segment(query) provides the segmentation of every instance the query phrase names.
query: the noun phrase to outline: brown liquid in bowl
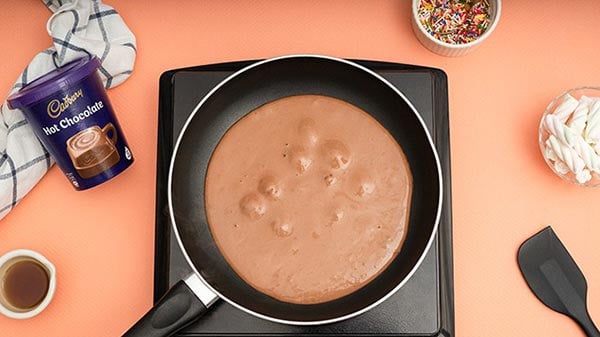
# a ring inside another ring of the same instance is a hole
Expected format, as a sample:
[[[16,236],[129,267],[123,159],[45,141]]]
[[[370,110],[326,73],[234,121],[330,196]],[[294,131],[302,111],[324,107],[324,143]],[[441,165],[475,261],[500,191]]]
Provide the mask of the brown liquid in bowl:
[[[382,272],[398,253],[405,237],[412,187],[412,177],[404,152],[386,129],[364,111],[346,102],[326,96],[302,95],[276,100],[251,112],[228,130],[215,150],[209,164],[206,181],[206,209],[210,230],[221,252],[238,275],[254,288],[281,301],[305,304],[325,302],[344,296],[362,287]]]
[[[9,304],[19,310],[31,309],[40,304],[47,294],[49,287],[49,277],[47,271],[38,263],[32,260],[23,260],[16,263],[8,268],[2,281],[3,296]]]

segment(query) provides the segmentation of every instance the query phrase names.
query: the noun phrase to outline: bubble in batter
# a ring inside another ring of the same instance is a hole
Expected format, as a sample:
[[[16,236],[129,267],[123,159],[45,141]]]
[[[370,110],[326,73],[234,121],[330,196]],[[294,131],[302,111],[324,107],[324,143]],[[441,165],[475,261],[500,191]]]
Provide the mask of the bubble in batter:
[[[272,175],[267,175],[259,181],[258,189],[261,194],[268,198],[272,200],[280,200],[282,193],[281,181]]]
[[[293,232],[293,227],[291,223],[288,221],[277,220],[273,221],[271,225],[273,229],[273,230],[278,237],[286,237],[290,236]]]
[[[350,165],[351,159],[351,154],[347,146],[343,142],[339,140],[334,139],[332,140],[327,140],[323,145],[323,152],[325,159],[333,169],[346,169]]]
[[[328,225],[334,225],[340,222],[344,217],[344,210],[340,207],[333,209],[333,211],[331,215],[329,220]]]
[[[361,197],[367,197],[372,194],[375,190],[375,186],[376,186],[374,182],[369,180],[362,181],[358,189],[357,194]]]
[[[305,147],[296,145],[290,149],[289,154],[289,158],[290,162],[296,170],[297,174],[302,174],[306,172],[309,168],[313,162],[313,160],[310,155],[308,151]]]
[[[366,198],[370,196],[375,192],[376,188],[376,182],[369,173],[362,171],[364,170],[360,170],[355,173],[352,179],[353,191],[354,194],[362,198]]]
[[[337,179],[331,172],[324,177],[325,184],[328,186],[331,186],[336,183]]]
[[[267,207],[266,200],[258,193],[253,192],[248,194],[241,199],[239,204],[241,209],[242,213],[249,217],[251,219],[255,220],[259,219],[266,213]]]
[[[315,121],[311,118],[305,118],[300,121],[298,128],[298,130],[303,142],[310,146],[314,146],[319,141],[319,137]]]

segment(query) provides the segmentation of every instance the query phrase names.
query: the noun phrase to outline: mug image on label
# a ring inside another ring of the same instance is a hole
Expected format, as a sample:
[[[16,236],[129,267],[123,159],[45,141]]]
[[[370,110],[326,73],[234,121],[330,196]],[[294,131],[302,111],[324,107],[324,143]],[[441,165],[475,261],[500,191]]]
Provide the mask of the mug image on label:
[[[120,156],[115,145],[117,141],[117,133],[113,124],[109,123],[102,128],[96,125],[80,131],[76,134],[67,140],[67,151],[75,168],[80,176],[85,179],[95,176],[107,170],[119,162]]]

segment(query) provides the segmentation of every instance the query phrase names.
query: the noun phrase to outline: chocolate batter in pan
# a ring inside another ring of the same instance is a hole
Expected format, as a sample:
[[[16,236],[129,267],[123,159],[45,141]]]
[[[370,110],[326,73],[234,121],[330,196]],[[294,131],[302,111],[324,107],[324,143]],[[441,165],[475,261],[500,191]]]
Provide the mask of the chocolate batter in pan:
[[[383,126],[358,107],[334,98],[315,95],[299,95],[277,100],[254,110],[229,129],[215,150],[209,164],[206,181],[206,211],[211,232],[221,252],[239,276],[256,289],[281,301],[304,304],[326,302],[346,295],[362,287],[384,270],[399,251],[406,233],[410,206],[412,178],[407,160],[401,148]]]

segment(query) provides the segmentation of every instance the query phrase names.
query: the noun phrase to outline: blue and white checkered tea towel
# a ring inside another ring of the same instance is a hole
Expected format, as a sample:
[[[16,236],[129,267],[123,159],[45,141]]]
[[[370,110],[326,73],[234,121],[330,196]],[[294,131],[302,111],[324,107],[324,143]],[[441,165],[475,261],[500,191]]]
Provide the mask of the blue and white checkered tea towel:
[[[101,61],[100,73],[106,88],[117,86],[131,75],[136,55],[136,42],[135,37],[117,12],[111,7],[104,4],[99,0],[41,0],[53,13],[47,24],[47,30],[53,42],[53,46],[39,53],[24,70],[11,90],[10,95],[37,78],[62,65],[86,55],[97,55]],[[47,172],[54,162],[48,153],[36,137],[19,109],[9,109],[5,101],[0,108],[0,219],[4,217],[36,184]]]

